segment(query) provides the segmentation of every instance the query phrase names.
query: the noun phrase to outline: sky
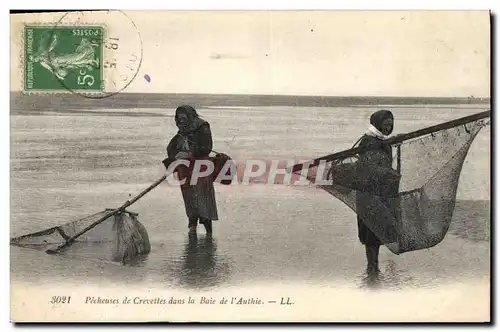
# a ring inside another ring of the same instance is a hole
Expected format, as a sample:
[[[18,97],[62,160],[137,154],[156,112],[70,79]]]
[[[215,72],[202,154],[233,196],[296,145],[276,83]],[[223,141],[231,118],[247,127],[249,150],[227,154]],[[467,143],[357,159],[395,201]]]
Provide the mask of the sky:
[[[488,11],[434,11],[379,11],[299,11],[199,12],[133,11],[126,13],[136,27],[113,16],[87,15],[87,21],[105,22],[110,30],[122,35],[120,50],[136,51],[142,48],[142,62],[135,78],[126,88],[124,92],[246,94],[270,94],[344,96],[490,97],[490,24]],[[23,48],[22,26],[30,22],[43,22],[49,24],[57,21],[61,13],[47,15],[11,17],[11,90],[19,90],[22,85],[22,62],[19,58]],[[118,60],[125,64],[125,51]]]

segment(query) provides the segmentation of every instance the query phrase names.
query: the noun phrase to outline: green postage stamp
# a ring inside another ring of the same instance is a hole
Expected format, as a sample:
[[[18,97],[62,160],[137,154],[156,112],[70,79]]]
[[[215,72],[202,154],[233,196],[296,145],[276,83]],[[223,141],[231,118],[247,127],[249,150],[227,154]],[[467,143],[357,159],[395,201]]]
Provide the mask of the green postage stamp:
[[[62,92],[66,91],[81,92],[103,92],[103,48],[104,28],[100,26],[27,26],[24,29],[24,82],[23,87],[25,92]]]

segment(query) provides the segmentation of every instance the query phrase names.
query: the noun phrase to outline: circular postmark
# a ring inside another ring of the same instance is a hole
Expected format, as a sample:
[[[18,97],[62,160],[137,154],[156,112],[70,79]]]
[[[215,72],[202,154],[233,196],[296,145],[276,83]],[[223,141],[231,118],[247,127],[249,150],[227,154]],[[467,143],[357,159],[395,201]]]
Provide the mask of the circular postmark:
[[[66,90],[84,97],[97,99],[113,96],[125,90],[134,80],[138,74],[142,62],[143,48],[141,36],[135,24],[126,13],[118,10],[112,11],[89,11],[67,12],[56,22],[51,31],[49,40],[46,47],[47,51],[46,65],[53,75]]]

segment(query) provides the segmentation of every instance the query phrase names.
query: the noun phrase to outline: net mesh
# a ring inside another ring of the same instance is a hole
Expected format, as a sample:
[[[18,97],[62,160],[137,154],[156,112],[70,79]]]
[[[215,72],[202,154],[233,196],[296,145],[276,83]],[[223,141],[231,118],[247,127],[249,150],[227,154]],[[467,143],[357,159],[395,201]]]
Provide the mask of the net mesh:
[[[342,201],[355,212],[364,225],[393,253],[398,254],[432,247],[442,241],[448,230],[452,219],[461,170],[469,149],[476,136],[483,127],[489,124],[489,118],[484,118],[461,125],[404,141],[391,147],[392,167],[384,168],[379,167],[376,154],[371,156],[372,163],[366,163],[367,157],[373,151],[361,152],[357,155],[324,163],[308,168],[306,178],[316,184],[320,180],[329,180],[327,184],[317,185]],[[304,175],[302,169],[293,172]]]
[[[64,254],[71,256],[82,256],[88,258],[122,263],[126,263],[132,261],[141,255],[149,253],[151,248],[147,231],[143,225],[138,221],[138,214],[128,211],[123,212],[112,215],[107,218],[75,239],[71,246],[64,250]],[[17,237],[11,238],[11,245],[34,249],[45,250],[54,248],[65,243],[70,240],[95,222],[107,216],[112,210],[109,208],[99,212],[71,222]]]

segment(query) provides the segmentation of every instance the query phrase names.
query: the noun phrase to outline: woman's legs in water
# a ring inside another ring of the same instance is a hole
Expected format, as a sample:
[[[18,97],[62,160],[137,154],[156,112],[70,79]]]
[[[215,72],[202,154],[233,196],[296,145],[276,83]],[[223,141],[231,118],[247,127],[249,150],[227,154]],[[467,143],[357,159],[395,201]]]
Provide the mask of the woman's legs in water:
[[[212,220],[203,218],[200,218],[200,224],[203,224],[207,233],[208,234],[212,234]]]
[[[378,273],[379,271],[378,262],[379,250],[380,246],[377,244],[374,244],[370,245],[365,245],[367,261],[367,271],[369,274],[374,273]]]
[[[190,233],[195,232],[196,232],[198,223],[198,219],[199,219],[199,223],[204,225],[207,234],[212,234],[212,220],[204,218],[192,217],[190,218],[189,219],[189,225],[188,223],[189,231]]]
[[[190,233],[196,232],[198,221],[198,217],[190,217],[189,220],[188,228]]]
[[[358,236],[360,241],[365,247],[366,256],[367,260],[367,273],[379,273],[378,263],[379,249],[381,244],[379,239],[376,236],[364,223],[358,215]]]

